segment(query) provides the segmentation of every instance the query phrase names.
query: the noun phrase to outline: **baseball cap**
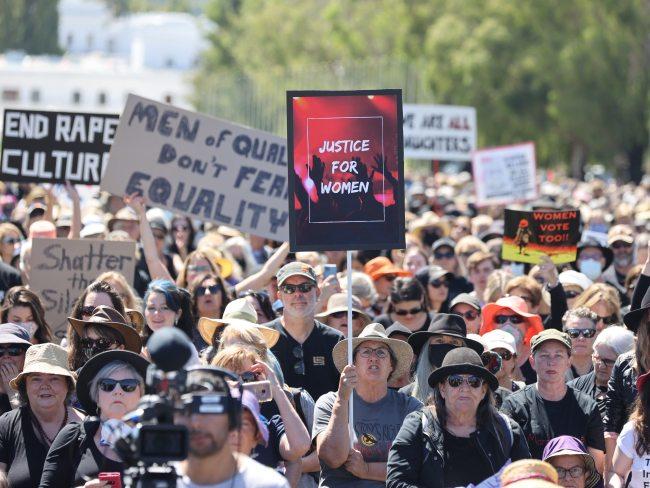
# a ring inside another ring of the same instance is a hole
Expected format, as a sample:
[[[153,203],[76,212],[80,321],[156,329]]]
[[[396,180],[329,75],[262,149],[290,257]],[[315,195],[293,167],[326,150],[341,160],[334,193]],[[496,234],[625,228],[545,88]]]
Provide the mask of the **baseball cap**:
[[[545,342],[552,340],[558,341],[559,342],[566,346],[570,353],[572,348],[572,344],[571,339],[568,334],[559,331],[555,329],[548,329],[539,333],[532,337],[531,342],[531,353],[534,354],[537,349]]]
[[[431,248],[433,253],[434,252],[441,247],[446,246],[451,247],[453,251],[456,245],[456,243],[453,239],[446,237],[444,237],[439,239],[434,242]]]
[[[480,312],[481,308],[480,303],[477,298],[474,297],[467,293],[461,293],[455,297],[452,301],[449,307],[450,310],[458,304],[465,304],[470,306]]]
[[[594,283],[584,274],[574,270],[567,270],[559,273],[559,279],[560,283],[564,286],[573,285],[580,287],[583,291]]]
[[[285,280],[292,276],[303,276],[316,283],[317,281],[315,270],[308,264],[300,262],[292,262],[283,266],[276,274],[278,286],[282,285]]]
[[[499,348],[507,349],[511,354],[516,354],[516,341],[513,335],[506,331],[500,329],[496,329],[486,333],[482,337],[487,351],[488,350],[493,350]]]
[[[621,224],[613,226],[609,231],[608,234],[608,246],[611,246],[613,243],[621,241],[630,244],[634,243],[634,233],[632,229],[626,225]]]

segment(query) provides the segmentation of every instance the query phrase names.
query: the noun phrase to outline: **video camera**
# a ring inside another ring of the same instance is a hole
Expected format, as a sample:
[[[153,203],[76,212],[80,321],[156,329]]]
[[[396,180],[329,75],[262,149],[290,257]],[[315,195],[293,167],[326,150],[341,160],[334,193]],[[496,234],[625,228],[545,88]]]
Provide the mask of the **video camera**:
[[[112,447],[128,467],[124,474],[124,486],[141,488],[156,487],[176,487],[178,476],[172,463],[187,459],[189,447],[189,432],[185,426],[174,424],[174,414],[227,414],[231,425],[237,425],[241,411],[240,400],[232,397],[229,382],[239,384],[240,396],[242,385],[240,378],[228,371],[212,367],[196,367],[184,368],[193,353],[193,346],[181,331],[175,328],[165,328],[153,334],[147,345],[153,362],[147,370],[146,385],[149,394],[142,397],[136,409],[121,420],[135,426],[116,438]]]

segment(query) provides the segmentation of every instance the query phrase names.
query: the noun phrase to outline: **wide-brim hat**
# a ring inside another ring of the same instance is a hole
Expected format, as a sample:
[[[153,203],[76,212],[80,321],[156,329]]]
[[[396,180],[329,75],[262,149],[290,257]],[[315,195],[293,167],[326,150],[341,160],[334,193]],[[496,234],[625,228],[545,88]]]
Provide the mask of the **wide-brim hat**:
[[[145,358],[140,355],[130,351],[124,350],[109,350],[98,354],[92,357],[79,371],[76,387],[77,397],[81,406],[88,415],[97,415],[97,405],[92,399],[90,393],[90,384],[100,370],[106,365],[114,361],[120,361],[131,365],[145,381],[147,369],[150,364]]]
[[[356,349],[361,343],[368,341],[372,341],[384,343],[389,347],[396,359],[396,364],[393,372],[391,376],[396,378],[400,377],[409,372],[413,356],[413,351],[411,347],[407,342],[396,339],[389,338],[386,334],[384,327],[378,323],[371,323],[364,328],[358,337],[352,338],[352,350]],[[349,339],[345,339],[336,344],[333,350],[332,355],[334,363],[340,373],[348,363],[347,349]]]
[[[650,309],[650,289],[648,289],[645,294],[641,304],[641,307],[635,310],[630,311],[624,315],[623,320],[627,328],[633,332],[636,333],[639,326],[641,322]]]
[[[347,293],[334,293],[329,299],[327,305],[327,309],[319,314],[315,315],[316,318],[326,318],[330,315],[339,312],[348,311],[347,302],[348,297]],[[364,327],[373,321],[366,312],[361,309],[362,305],[359,299],[353,295],[352,298],[352,312],[358,313],[362,321]]]
[[[440,367],[432,372],[429,376],[428,382],[431,387],[435,387],[447,377],[454,374],[472,374],[480,377],[484,379],[492,391],[496,391],[499,385],[496,376],[486,369],[483,365],[481,357],[476,351],[467,347],[461,347],[450,350],[445,356]]]
[[[134,309],[130,309],[126,308],[125,312],[130,322],[139,334],[144,330],[145,319],[142,313]]]
[[[494,318],[499,312],[506,310],[511,312],[524,318],[527,328],[524,338],[524,344],[528,345],[533,336],[544,330],[543,324],[540,315],[529,313],[528,308],[525,301],[519,297],[515,296],[510,296],[501,298],[495,302],[486,304],[482,309],[483,320],[480,331],[480,336],[488,332],[495,329]]]
[[[108,220],[107,225],[109,231],[112,231],[114,226],[116,222],[121,221],[130,221],[139,222],[139,219],[135,211],[130,207],[124,207],[116,212],[115,216]]]
[[[613,260],[613,251],[608,247],[604,246],[599,242],[593,238],[589,238],[579,242],[577,245],[577,249],[576,260],[570,264],[575,270],[579,270],[577,263],[579,257],[582,250],[587,247],[592,247],[600,249],[603,254],[605,258],[605,265],[603,266],[603,270],[607,269],[611,264]]]
[[[17,391],[26,374],[38,373],[64,376],[70,378],[75,384],[75,376],[69,369],[68,364],[67,351],[60,346],[52,343],[42,343],[44,344],[33,345],[27,349],[23,369],[15,378],[10,381],[10,386]]]
[[[368,261],[364,266],[363,272],[371,277],[371,279],[376,280],[385,275],[393,275],[401,277],[413,276],[410,271],[398,267],[388,258],[383,256],[379,256]]]
[[[554,467],[550,464],[544,461],[533,459],[522,459],[511,464],[504,468],[500,478],[502,487],[515,488],[558,487],[558,474]]]
[[[116,331],[123,337],[125,348],[130,351],[140,353],[142,346],[142,340],[135,327],[130,324],[118,311],[108,306],[101,305],[96,307],[89,319],[85,320],[69,317],[68,321],[79,336],[83,337],[85,328],[89,326],[102,326],[107,327]]]
[[[474,350],[480,355],[483,351],[483,345],[472,339],[467,338],[465,321],[460,315],[452,314],[437,313],[431,321],[426,331],[415,332],[409,336],[408,341],[414,352],[418,356],[424,344],[433,336],[447,336],[461,339],[465,342],[466,346]]]
[[[587,472],[585,478],[585,488],[593,488],[600,482],[600,476],[596,468],[594,459],[589,453],[584,445],[579,439],[567,435],[563,435],[550,440],[545,446],[542,459],[547,462],[551,458],[565,455],[574,456],[582,456]]]
[[[20,325],[9,322],[0,325],[0,344],[16,344],[24,346],[27,348],[33,344],[29,341],[30,336],[26,328]]]

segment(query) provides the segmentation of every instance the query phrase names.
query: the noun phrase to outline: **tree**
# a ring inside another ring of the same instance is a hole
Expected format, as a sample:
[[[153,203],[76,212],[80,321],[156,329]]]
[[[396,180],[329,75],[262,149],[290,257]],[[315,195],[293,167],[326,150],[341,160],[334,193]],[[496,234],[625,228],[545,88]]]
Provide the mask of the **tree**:
[[[0,52],[11,50],[22,50],[29,54],[61,54],[58,45],[58,0],[0,0]]]

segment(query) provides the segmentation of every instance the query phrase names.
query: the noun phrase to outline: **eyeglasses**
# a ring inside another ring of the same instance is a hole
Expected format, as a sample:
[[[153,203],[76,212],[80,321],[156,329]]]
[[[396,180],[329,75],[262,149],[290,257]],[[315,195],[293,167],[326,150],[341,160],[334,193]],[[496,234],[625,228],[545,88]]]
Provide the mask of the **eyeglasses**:
[[[328,315],[330,316],[330,317],[338,319],[342,318],[347,317],[347,311],[337,311],[339,312],[334,312]],[[359,318],[360,314],[357,312],[353,311],[352,314],[352,319],[355,320]]]
[[[520,316],[516,315],[496,315],[495,317],[494,315],[494,320],[497,324],[501,325],[505,324],[509,322],[513,324],[519,324],[524,322],[524,318]]]
[[[0,357],[2,357],[6,355],[7,354],[12,357],[16,357],[22,355],[26,350],[25,348],[20,346],[15,345],[11,345],[9,346],[0,346]]]
[[[370,358],[373,354],[379,359],[384,359],[389,357],[389,350],[385,347],[374,348],[364,347],[358,349],[358,353],[360,357],[365,358]]]
[[[617,322],[618,318],[616,314],[613,314],[609,316],[596,316],[598,317],[598,321],[602,321],[606,325],[611,325]]]
[[[221,289],[220,285],[216,284],[218,285],[207,286],[209,287],[200,286],[196,288],[196,293],[198,296],[207,295],[214,295],[218,293]]]
[[[565,479],[569,474],[571,478],[578,478],[583,475],[584,475],[586,471],[585,467],[577,465],[567,469],[560,467],[555,467],[559,479]]]
[[[580,296],[580,292],[574,291],[565,291],[565,296],[567,299],[571,299],[576,298],[579,294]]]
[[[297,291],[303,294],[309,293],[313,289],[317,286],[312,283],[301,283],[296,285],[290,284],[284,284],[278,287],[281,291],[287,294],[293,294]]]
[[[390,274],[385,274],[387,275],[382,275],[381,278],[383,278],[390,282],[394,281],[397,277],[396,275]]]
[[[5,244],[9,244],[14,245],[17,243],[21,242],[20,238],[12,237],[7,236],[2,239],[2,243]]]
[[[96,307],[92,306],[83,306],[80,310],[82,318],[84,316],[91,316],[94,312]]]
[[[295,373],[299,375],[305,375],[305,369],[304,356],[302,346],[298,345],[292,349],[293,356],[299,361],[294,364],[293,368]]]
[[[608,359],[600,357],[598,354],[594,353],[593,355],[592,353],[592,359],[597,362],[599,362],[603,364],[607,367],[613,367],[616,361],[616,359]]]
[[[187,271],[192,272],[200,273],[204,272],[208,272],[212,271],[212,270],[209,265],[188,265],[187,267]]]
[[[86,350],[87,349],[100,350],[102,351],[110,349],[112,346],[116,345],[116,342],[105,338],[92,339],[88,338],[83,338],[80,342],[82,349]]]
[[[474,389],[480,388],[483,385],[484,381],[483,379],[475,375],[469,375],[465,377],[461,375],[451,375],[446,378],[447,383],[451,388],[456,388],[460,387],[464,382],[470,387]]]
[[[450,252],[435,252],[434,254],[434,258],[439,260],[444,259],[452,259],[455,255],[453,251],[448,251]]]
[[[397,309],[394,310],[394,313],[399,316],[414,315],[418,314],[426,310],[425,309],[424,307],[420,306],[420,307],[407,310]]]
[[[435,288],[439,288],[443,286],[447,288],[449,288],[449,284],[447,280],[433,280],[429,282],[430,285]]]
[[[501,357],[503,361],[508,361],[512,359],[513,358],[513,354],[509,351],[505,350],[506,351],[497,352],[497,354]]]
[[[480,315],[480,313],[474,310],[469,310],[463,313],[457,312],[451,312],[453,313],[461,316],[468,320],[472,321],[477,319]]]
[[[624,248],[628,249],[632,247],[632,245],[627,243],[621,242],[619,242],[621,241],[613,243],[610,247],[613,249],[619,249]]]
[[[572,328],[565,331],[572,339],[576,339],[581,336],[587,339],[594,337],[596,333],[596,330],[591,328]]]
[[[117,380],[109,378],[104,378],[99,380],[98,385],[101,390],[105,392],[112,392],[118,383],[123,392],[128,393],[134,392],[139,385],[139,381],[136,379],[127,379]]]

